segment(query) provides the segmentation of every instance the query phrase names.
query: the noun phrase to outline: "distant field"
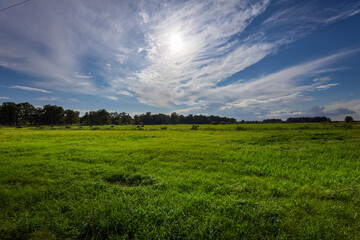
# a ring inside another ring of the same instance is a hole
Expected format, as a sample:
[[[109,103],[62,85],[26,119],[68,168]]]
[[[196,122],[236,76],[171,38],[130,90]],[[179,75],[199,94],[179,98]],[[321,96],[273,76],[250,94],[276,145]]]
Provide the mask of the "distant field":
[[[242,239],[360,239],[360,124],[328,123],[324,124],[251,124],[229,125],[200,125],[197,130],[190,130],[191,125],[146,126],[140,129],[135,126],[72,126],[69,130],[62,126],[50,127],[0,128],[0,239]]]

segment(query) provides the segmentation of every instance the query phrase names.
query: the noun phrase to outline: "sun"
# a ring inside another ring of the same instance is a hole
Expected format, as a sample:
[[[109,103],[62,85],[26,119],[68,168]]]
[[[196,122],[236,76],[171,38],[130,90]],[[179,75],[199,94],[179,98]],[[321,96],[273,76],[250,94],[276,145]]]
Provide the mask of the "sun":
[[[175,33],[171,35],[170,34],[169,41],[169,48],[172,53],[179,53],[183,51],[184,49],[184,42],[182,38],[179,33]]]

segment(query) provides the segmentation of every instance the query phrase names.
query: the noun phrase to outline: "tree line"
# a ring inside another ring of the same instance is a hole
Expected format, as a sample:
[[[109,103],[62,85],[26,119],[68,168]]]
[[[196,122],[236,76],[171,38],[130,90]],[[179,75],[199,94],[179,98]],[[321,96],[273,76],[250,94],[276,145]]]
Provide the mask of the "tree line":
[[[136,115],[133,117],[124,112],[119,113],[115,112],[110,113],[104,109],[86,112],[81,118],[79,111],[76,111],[69,109],[64,110],[61,106],[51,105],[45,105],[41,107],[36,107],[27,102],[23,103],[4,102],[0,106],[0,125],[7,125],[19,126],[24,125],[60,125],[64,124],[69,125],[75,124],[92,125],[104,125],[108,124],[117,125],[124,125],[128,124],[145,125],[170,124],[204,124],[237,123],[235,118],[222,117],[213,115],[209,116],[201,115],[196,115],[190,114],[186,116],[177,114],[175,111],[169,115],[160,113],[158,114],[152,114],[150,111],[144,114]]]
[[[331,119],[326,117],[301,117],[293,118],[295,117],[291,117],[284,121],[281,119],[265,119],[264,118],[263,123],[285,123],[283,122],[290,123],[316,123],[327,122],[331,122]]]
[[[0,107],[0,124],[5,125],[48,125],[71,124],[77,123],[80,121],[79,112],[70,109],[64,110],[62,107],[54,105],[45,105],[42,107],[35,107],[28,102],[22,103],[4,102]]]
[[[79,111],[68,109],[64,110],[61,106],[51,105],[45,105],[41,107],[36,107],[27,102],[21,103],[5,102],[0,105],[0,125],[7,125],[19,126],[24,125],[60,125],[64,124],[69,125],[75,124],[92,125],[105,125],[109,124],[116,125],[126,125],[130,124],[139,125],[181,124],[226,124],[241,123],[245,124],[258,123],[310,123],[331,122],[331,119],[326,117],[308,117],[288,118],[285,122],[281,119],[265,119],[262,121],[244,121],[244,120],[237,122],[235,118],[222,117],[213,115],[209,116],[201,115],[196,115],[190,114],[186,116],[174,112],[169,115],[160,113],[158,114],[153,114],[149,112],[132,117],[128,113],[124,112],[119,113],[115,112],[109,112],[104,109],[86,112],[81,118]],[[354,121],[351,116],[347,116],[344,122],[350,122]]]

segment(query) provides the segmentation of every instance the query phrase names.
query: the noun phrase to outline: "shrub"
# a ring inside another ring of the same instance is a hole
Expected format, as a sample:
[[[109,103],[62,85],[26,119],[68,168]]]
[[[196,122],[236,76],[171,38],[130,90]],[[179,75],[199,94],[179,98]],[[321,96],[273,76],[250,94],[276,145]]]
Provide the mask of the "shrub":
[[[344,120],[346,123],[350,123],[354,121],[352,117],[350,116],[346,116]]]
[[[199,126],[200,125],[191,125],[193,126],[189,129],[192,130],[198,130]]]

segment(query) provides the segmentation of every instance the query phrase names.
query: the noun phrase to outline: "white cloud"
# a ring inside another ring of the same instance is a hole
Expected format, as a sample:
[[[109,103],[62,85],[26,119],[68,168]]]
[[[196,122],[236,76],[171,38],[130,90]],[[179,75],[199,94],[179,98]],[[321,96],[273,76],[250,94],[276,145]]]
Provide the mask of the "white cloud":
[[[54,97],[39,97],[41,98],[37,98],[34,100],[45,101],[54,101],[58,99]]]
[[[90,71],[88,74],[85,74],[75,73],[74,77],[76,78],[85,79],[89,79],[93,77]]]
[[[12,98],[6,97],[0,97],[0,99],[5,100],[11,99]]]
[[[114,101],[118,101],[118,98],[114,96],[106,96],[106,98],[107,98]]]
[[[119,91],[118,94],[125,95],[126,96],[133,97],[133,94],[127,91]]]
[[[69,101],[74,102],[81,102],[77,99],[73,98],[68,98]]]
[[[332,79],[328,76],[324,76],[326,77],[322,77],[313,79],[313,82],[326,82],[331,80]]]
[[[139,15],[141,16],[144,23],[148,23],[149,21],[149,15],[148,14],[144,12],[140,12]]]
[[[179,109],[173,112],[181,113],[179,114],[194,112],[194,110],[201,110],[202,108],[198,106],[196,107],[192,107],[184,109]]]
[[[9,88],[15,89],[19,89],[28,91],[32,91],[46,93],[50,93],[52,92],[47,90],[36,88],[25,86],[12,86]]]
[[[264,21],[262,26],[264,30],[286,27],[286,35],[290,38],[300,38],[317,29],[318,27],[325,26],[340,20],[345,19],[360,13],[360,2],[338,2],[324,7],[324,5],[318,4],[314,1],[305,2],[301,1],[295,1],[290,5],[292,6],[285,9],[281,8],[274,13]]]
[[[321,90],[326,90],[330,88],[331,87],[339,85],[338,83],[333,83],[335,84],[329,84],[317,86],[315,88],[320,91]]]
[[[247,107],[251,105],[262,105],[270,103],[273,105],[275,102],[285,103],[283,102],[292,103],[299,101],[310,100],[302,96],[304,92],[318,90],[324,90],[336,85],[338,84],[333,84],[319,85],[318,82],[313,83],[304,81],[304,79],[308,78],[315,74],[320,69],[324,68],[333,63],[354,53],[353,51],[343,51],[338,53],[312,61],[284,69],[278,72],[247,82],[237,82],[226,86],[210,89],[201,96],[213,101],[222,102],[227,102],[221,109],[222,110],[234,107]],[[360,50],[358,48],[355,52]]]

